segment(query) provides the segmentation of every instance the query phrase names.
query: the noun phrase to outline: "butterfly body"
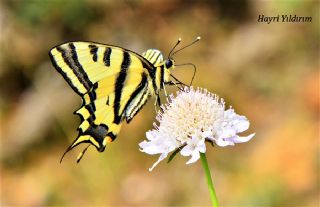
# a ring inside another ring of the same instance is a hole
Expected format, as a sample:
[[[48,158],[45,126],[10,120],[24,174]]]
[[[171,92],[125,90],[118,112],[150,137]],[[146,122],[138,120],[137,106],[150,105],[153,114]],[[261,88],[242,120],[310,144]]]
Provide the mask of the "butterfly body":
[[[155,49],[149,49],[141,55],[126,49],[115,46],[89,42],[70,42],[55,47],[50,50],[49,55],[54,66],[76,93],[80,95],[83,101],[82,106],[74,113],[79,115],[81,119],[81,123],[78,129],[79,133],[77,137],[67,150],[66,153],[81,143],[89,143],[95,146],[99,152],[103,152],[108,142],[114,141],[120,131],[121,125],[124,120],[129,123],[144,105],[151,96],[155,96],[158,100],[160,90],[169,82],[170,70],[175,67],[172,59],[164,60],[162,53]]]

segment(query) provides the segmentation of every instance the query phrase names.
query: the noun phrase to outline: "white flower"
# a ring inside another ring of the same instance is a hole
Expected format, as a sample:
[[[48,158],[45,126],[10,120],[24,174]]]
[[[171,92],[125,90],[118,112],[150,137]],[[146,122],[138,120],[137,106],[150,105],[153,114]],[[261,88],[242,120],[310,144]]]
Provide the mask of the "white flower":
[[[164,112],[159,112],[156,118],[160,125],[154,124],[155,129],[148,131],[146,134],[147,139],[139,144],[141,151],[150,154],[161,154],[157,162],[149,169],[150,171],[161,161],[167,157],[169,153],[181,148],[180,154],[184,156],[192,156],[187,162],[187,164],[196,162],[199,158],[201,153],[206,153],[206,148],[205,141],[210,141],[221,147],[249,141],[255,134],[243,137],[238,136],[237,133],[243,132],[249,128],[249,122],[246,117],[236,114],[232,108],[225,110],[225,105],[223,100],[216,95],[209,92],[205,89],[198,88],[195,91],[192,87],[186,88],[182,91],[178,92],[176,97],[170,94],[168,104],[160,106]]]

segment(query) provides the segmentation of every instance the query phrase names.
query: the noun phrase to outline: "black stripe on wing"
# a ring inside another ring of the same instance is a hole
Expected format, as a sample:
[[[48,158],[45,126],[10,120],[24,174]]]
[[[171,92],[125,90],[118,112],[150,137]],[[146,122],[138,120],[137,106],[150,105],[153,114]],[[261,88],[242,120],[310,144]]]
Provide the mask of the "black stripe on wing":
[[[125,80],[126,80],[127,72],[130,66],[131,62],[130,54],[126,51],[124,51],[123,54],[123,58],[120,72],[116,80],[115,85],[115,90],[114,109],[114,121],[112,121],[116,124],[118,124],[121,122],[122,114],[120,114],[120,109],[122,90],[123,89]]]
[[[110,64],[110,56],[111,58],[112,49],[110,47],[106,47],[105,50],[103,59],[105,66],[108,66],[109,68]]]
[[[97,54],[98,48],[96,45],[91,44],[88,46],[90,50],[90,54],[92,55],[92,58],[94,62],[97,62],[98,58]]]
[[[150,64],[148,64],[144,61],[142,61],[142,64],[145,69],[147,69],[152,80],[152,85],[155,91],[157,91],[157,87],[156,80],[155,75],[156,77],[156,69],[153,65],[152,66],[150,62],[147,62]]]
[[[69,77],[67,75],[57,63],[55,58],[54,57],[50,52],[49,55],[49,56],[53,65],[57,71],[58,71],[71,87],[77,94],[82,95],[83,95],[73,83]]]
[[[77,54],[76,49],[73,43],[70,43],[69,46],[70,50],[71,48],[72,59],[73,61],[75,66],[76,66],[74,70],[81,83],[83,83],[88,92],[93,85],[93,84],[88,77],[88,76],[84,69],[80,63],[78,59],[78,58]]]
[[[148,90],[146,90],[148,83],[147,74],[143,73],[142,76],[142,78],[139,84],[135,90],[131,95],[128,101],[124,110],[126,114],[126,120],[128,124],[142,107],[146,102],[148,100],[146,99],[144,103],[142,103],[144,95],[148,95]],[[133,100],[141,93],[142,93],[140,99],[137,104],[135,104],[130,110],[129,108],[130,105]],[[128,115],[127,112],[129,109],[130,111]]]
[[[49,53],[52,62],[54,66],[57,70],[64,78],[69,84],[75,92],[81,95],[85,94],[88,91],[92,88],[93,84],[88,77],[88,76],[80,62],[79,62],[77,54],[76,49],[73,43],[69,43],[67,48],[61,47],[63,46],[58,46],[56,47],[57,51],[61,53],[63,61],[64,61],[67,66],[71,69],[73,73],[86,90],[85,92],[80,92],[79,89],[72,81],[62,69],[63,68],[59,67],[51,53]]]

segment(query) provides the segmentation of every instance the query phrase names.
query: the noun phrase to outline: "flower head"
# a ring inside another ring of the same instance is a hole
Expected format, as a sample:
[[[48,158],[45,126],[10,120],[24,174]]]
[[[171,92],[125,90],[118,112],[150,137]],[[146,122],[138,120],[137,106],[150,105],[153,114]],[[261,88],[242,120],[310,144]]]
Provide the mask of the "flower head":
[[[179,148],[181,149],[180,154],[184,156],[191,156],[187,164],[193,163],[199,159],[200,153],[206,153],[206,148],[205,141],[210,141],[221,147],[249,141],[255,134],[243,137],[238,136],[237,133],[243,132],[249,128],[249,122],[246,117],[236,114],[232,108],[225,110],[225,102],[216,95],[209,92],[205,89],[197,88],[195,91],[192,87],[186,88],[182,91],[178,92],[176,97],[170,95],[167,104],[161,106],[163,112],[159,112],[156,118],[159,124],[154,124],[155,129],[148,131],[146,134],[147,139],[139,144],[141,151],[150,154],[161,154],[157,162],[149,169],[150,171],[161,161],[167,157],[169,153]]]

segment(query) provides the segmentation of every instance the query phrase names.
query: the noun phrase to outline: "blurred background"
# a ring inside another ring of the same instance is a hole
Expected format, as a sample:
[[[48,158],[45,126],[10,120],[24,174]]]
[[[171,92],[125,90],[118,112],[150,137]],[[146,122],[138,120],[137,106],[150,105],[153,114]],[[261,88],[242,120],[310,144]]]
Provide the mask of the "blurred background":
[[[319,1],[286,0],[276,1],[256,1],[252,0],[226,1],[219,0],[194,2],[181,0],[169,1],[122,1],[56,0],[2,0],[0,12],[1,31],[0,36],[1,47],[0,89],[1,165],[0,206],[211,206],[201,162],[186,166],[187,158],[178,156],[169,164],[163,162],[150,173],[147,169],[159,158],[139,152],[138,144],[145,139],[145,132],[151,128],[155,118],[153,99],[145,106],[129,125],[124,124],[117,140],[108,146],[105,152],[99,154],[92,146],[78,165],[75,160],[83,145],[68,154],[60,165],[59,158],[77,135],[76,129],[81,121],[71,113],[81,105],[81,101],[51,64],[48,55],[49,49],[63,42],[74,40],[92,41],[121,46],[140,53],[149,48],[156,48],[167,54],[180,36],[185,45],[201,35],[202,41],[174,56],[177,63],[193,62],[198,68],[193,85],[206,88],[224,98],[227,106],[232,105],[238,113],[246,116],[251,122],[250,129],[244,135],[255,132],[255,138],[248,143],[223,148],[207,146],[207,157],[213,173],[213,179],[221,206],[319,206],[319,7]],[[268,16],[287,14],[312,17],[312,23],[257,23],[259,13]],[[191,67],[178,67],[172,73],[183,82],[190,83],[193,71]],[[168,87],[170,92],[176,92],[176,87]]]

